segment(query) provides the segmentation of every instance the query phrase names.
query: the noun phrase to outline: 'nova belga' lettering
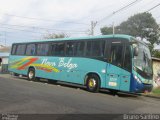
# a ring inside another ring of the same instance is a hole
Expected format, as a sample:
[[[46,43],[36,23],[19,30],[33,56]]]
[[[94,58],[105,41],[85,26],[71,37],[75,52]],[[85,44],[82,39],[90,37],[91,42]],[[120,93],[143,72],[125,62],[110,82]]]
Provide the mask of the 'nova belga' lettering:
[[[70,69],[70,70],[74,68],[77,68],[79,66],[77,64],[71,63],[72,59],[71,57],[66,63],[64,58],[60,58],[60,61],[58,67],[64,67]]]

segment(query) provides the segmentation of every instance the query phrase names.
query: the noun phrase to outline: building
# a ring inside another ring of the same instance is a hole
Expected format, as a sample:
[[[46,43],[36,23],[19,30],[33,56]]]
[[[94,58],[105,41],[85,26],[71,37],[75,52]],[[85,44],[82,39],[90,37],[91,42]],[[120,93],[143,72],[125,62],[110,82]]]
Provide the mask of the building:
[[[9,53],[4,53],[0,52],[0,73],[8,73],[8,65]]]
[[[160,82],[159,84],[156,80],[156,77],[159,75],[157,74],[160,70],[160,58],[158,58],[152,57],[153,65],[153,79],[155,82],[154,83],[154,87],[160,87]],[[156,82],[157,82],[157,83],[156,84]]]

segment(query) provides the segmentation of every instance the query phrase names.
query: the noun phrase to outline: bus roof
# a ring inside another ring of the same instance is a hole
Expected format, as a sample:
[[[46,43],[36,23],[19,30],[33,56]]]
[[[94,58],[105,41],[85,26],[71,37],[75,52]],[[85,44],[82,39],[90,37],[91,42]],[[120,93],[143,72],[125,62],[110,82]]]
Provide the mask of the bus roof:
[[[38,42],[42,42],[57,41],[63,41],[67,40],[65,41],[70,40],[88,40],[93,39],[108,38],[120,38],[129,39],[127,40],[135,39],[135,38],[129,35],[119,34],[113,34],[115,35],[111,34],[113,35],[108,35],[94,36],[84,37],[70,38],[62,38],[50,39],[46,39],[36,40],[30,41],[20,42],[23,43],[27,43]]]

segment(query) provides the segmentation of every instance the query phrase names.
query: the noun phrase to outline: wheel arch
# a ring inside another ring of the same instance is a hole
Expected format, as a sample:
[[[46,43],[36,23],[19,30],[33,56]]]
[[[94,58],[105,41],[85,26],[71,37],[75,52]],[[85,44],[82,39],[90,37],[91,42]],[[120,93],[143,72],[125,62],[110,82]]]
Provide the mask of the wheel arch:
[[[88,77],[88,76],[95,75],[99,78],[99,84],[101,87],[101,77],[98,73],[94,72],[90,72],[86,74],[84,80],[84,85],[86,85]]]
[[[27,75],[29,70],[29,69],[33,68],[35,71],[35,76],[36,74],[36,68],[33,66],[29,66],[28,68]]]
[[[28,69],[29,71],[30,68],[34,68],[35,70],[37,69],[33,66],[29,66]]]

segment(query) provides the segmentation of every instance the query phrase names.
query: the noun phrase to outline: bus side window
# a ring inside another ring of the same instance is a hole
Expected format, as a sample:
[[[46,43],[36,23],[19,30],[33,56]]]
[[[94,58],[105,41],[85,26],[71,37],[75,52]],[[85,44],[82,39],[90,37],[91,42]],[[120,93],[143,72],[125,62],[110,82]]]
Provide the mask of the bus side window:
[[[56,44],[52,44],[51,47],[51,54],[52,56],[56,55],[55,48],[56,50]]]
[[[55,49],[53,55],[58,56],[64,56],[65,52],[65,44],[63,43],[58,43],[56,44],[55,45]]]
[[[131,71],[131,53],[130,46],[126,46],[125,53],[124,66],[125,69],[129,71]]]
[[[26,50],[26,55],[35,55],[35,50],[36,52],[35,48],[36,50],[35,44],[28,44]]]
[[[24,55],[25,53],[26,45],[22,44],[20,44],[17,46],[16,55]]]
[[[12,48],[11,55],[15,55],[16,53],[16,51],[17,45],[13,45]]]
[[[87,44],[86,52],[86,56],[91,56],[92,54],[92,41],[88,41]]]
[[[110,61],[111,63],[117,66],[121,67],[122,65],[122,59],[123,55],[122,54],[123,46],[119,44],[112,44],[111,48]]]
[[[49,44],[38,44],[37,49],[37,55],[44,56],[48,55],[49,49]]]
[[[76,56],[83,56],[84,54],[84,52],[85,42],[77,42],[75,43],[74,54]]]
[[[104,55],[105,41],[99,41],[101,40],[97,41],[88,41],[87,44],[86,52],[86,56],[99,57],[103,57]]]
[[[103,57],[104,55],[105,42],[103,41],[93,41],[92,44],[92,56],[99,57]]]
[[[66,55],[69,56],[73,56],[74,52],[74,43],[72,42],[68,42],[66,48]]]

